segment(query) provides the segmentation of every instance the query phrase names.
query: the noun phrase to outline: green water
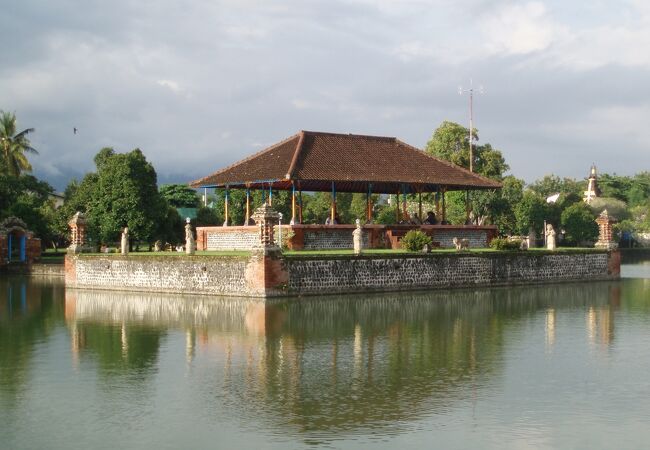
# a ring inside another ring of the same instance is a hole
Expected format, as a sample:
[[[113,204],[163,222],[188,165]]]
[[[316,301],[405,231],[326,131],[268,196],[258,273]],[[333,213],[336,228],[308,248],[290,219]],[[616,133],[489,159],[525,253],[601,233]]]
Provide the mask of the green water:
[[[186,449],[390,448],[494,448],[647,448],[650,444],[650,262],[623,266],[623,281],[306,299],[269,305],[239,300],[65,289],[59,282],[0,277],[0,449]]]

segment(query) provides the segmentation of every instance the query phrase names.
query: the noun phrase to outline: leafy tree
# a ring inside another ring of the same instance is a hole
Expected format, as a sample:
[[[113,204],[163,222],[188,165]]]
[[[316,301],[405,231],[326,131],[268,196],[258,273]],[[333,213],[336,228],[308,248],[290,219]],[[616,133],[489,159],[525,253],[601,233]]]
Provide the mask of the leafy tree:
[[[609,215],[620,221],[629,218],[629,213],[625,202],[615,198],[598,197],[593,199],[589,205],[592,212],[596,215],[600,214],[603,210],[607,210]]]
[[[20,132],[17,131],[15,114],[7,112],[0,111],[0,147],[2,150],[0,163],[4,173],[15,176],[19,176],[23,172],[30,172],[32,167],[27,158],[26,153],[39,154],[31,145],[27,137],[28,134],[36,130],[33,128],[28,128]]]
[[[128,226],[132,238],[136,240],[152,240],[158,227],[158,223],[167,215],[167,207],[157,189],[157,176],[155,170],[139,149],[123,154],[115,153],[110,149],[103,149],[98,155],[106,156],[100,160],[96,159],[98,166],[95,199],[91,202],[92,207],[89,212],[89,218],[97,227],[100,239],[104,241],[112,241],[117,239],[123,226]]]
[[[88,173],[80,183],[73,179],[66,188],[64,194],[64,204],[57,210],[54,218],[55,222],[54,227],[59,235],[67,237],[69,233],[68,222],[77,211],[87,214],[93,207],[96,200],[96,193],[98,182],[98,175],[95,173]],[[87,234],[89,244],[98,244],[100,241],[98,229],[98,224],[91,221],[88,223]]]
[[[219,226],[223,224],[224,220],[223,216],[218,208],[200,207],[197,211],[197,216],[195,222],[196,226]]]
[[[571,178],[561,178],[555,175],[547,175],[527,186],[534,192],[545,198],[559,193],[567,195],[569,194],[573,194],[581,199],[586,186],[586,181],[581,181],[579,182]]]
[[[116,153],[110,148],[104,148],[96,155],[94,160],[98,171],[86,175],[81,183],[71,182],[66,189],[64,205],[57,215],[57,229],[67,231],[67,222],[76,211],[85,212],[89,223],[88,231],[90,243],[109,242],[117,240],[123,227],[128,226],[132,239],[150,241],[154,240],[161,231],[161,224],[169,215],[168,206],[157,190],[157,176],[155,170],[139,149],[124,154]]]
[[[425,150],[432,155],[441,159],[448,161],[465,168],[469,169],[469,129],[451,121],[444,121],[434,132],[432,137],[427,144]],[[495,149],[489,144],[483,145],[474,145],[474,164],[475,172],[482,175],[493,179],[500,180],[509,168],[505,161],[501,152]],[[473,130],[473,141],[478,142],[479,139],[477,130]]]
[[[164,218],[159,224],[156,234],[157,238],[161,240],[164,243],[168,243],[175,245],[184,240],[184,223],[175,207],[171,206],[167,206],[167,212]]]
[[[167,184],[160,187],[159,191],[163,198],[165,198],[170,205],[176,208],[194,208],[198,207],[200,202],[195,190],[183,184]]]
[[[627,203],[631,206],[629,207],[641,206],[647,203],[650,198],[650,172],[646,171],[636,174],[632,179],[630,188],[627,194]]]
[[[566,235],[567,241],[574,244],[579,244],[586,241],[595,241],[598,236],[598,227],[595,221],[595,216],[592,212],[587,204],[580,202],[567,207],[561,214],[561,223]]]
[[[539,236],[543,231],[544,220],[547,219],[548,212],[547,205],[543,197],[531,190],[527,190],[523,192],[521,200],[514,205],[514,214],[516,222],[516,229],[519,234],[527,235],[531,227]]]

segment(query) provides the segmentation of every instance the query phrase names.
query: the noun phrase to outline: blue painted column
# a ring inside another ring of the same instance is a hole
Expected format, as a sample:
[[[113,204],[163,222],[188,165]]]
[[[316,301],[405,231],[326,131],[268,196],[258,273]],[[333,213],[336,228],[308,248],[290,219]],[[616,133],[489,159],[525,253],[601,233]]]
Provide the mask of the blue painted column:
[[[20,237],[20,261],[25,263],[26,259],[26,236],[24,235]]]
[[[250,223],[250,188],[246,187],[246,214],[245,221],[244,225],[248,226]]]
[[[230,222],[229,217],[229,190],[227,186],[226,185],[224,196],[224,218],[225,218],[223,226],[228,226]]]
[[[333,225],[335,221],[337,204],[336,197],[336,191],[335,184],[336,183],[332,182],[332,196],[331,211],[330,224]]]

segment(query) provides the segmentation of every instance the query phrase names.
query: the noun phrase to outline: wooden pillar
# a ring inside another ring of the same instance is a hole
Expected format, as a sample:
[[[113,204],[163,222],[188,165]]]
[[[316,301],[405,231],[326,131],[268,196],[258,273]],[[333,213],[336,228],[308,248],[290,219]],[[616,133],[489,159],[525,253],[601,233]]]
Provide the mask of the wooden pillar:
[[[373,208],[371,196],[372,194],[372,184],[368,184],[367,196],[366,201],[366,219],[367,223],[371,223],[372,221],[372,208]]]
[[[400,190],[398,187],[396,197],[396,223],[400,224]]]
[[[336,201],[336,191],[335,184],[336,183],[332,182],[332,194],[331,209],[330,224],[334,224],[334,222],[336,215],[337,202]]]
[[[407,222],[409,221],[409,216],[407,206],[407,196],[408,188],[404,185],[403,192],[403,201],[402,205],[403,211],[403,220]]]
[[[227,186],[226,186],[224,194],[224,222],[223,226],[228,226],[229,224],[229,190]]]
[[[441,193],[442,195],[442,216],[441,223],[446,221],[446,188],[443,188]]]
[[[470,194],[469,190],[466,190],[466,218],[465,225],[470,224],[470,214],[471,210],[470,203]]]
[[[418,212],[419,216],[418,217],[420,221],[421,223],[423,219],[422,206],[422,196],[421,192],[418,192]]]
[[[299,192],[299,223],[302,224],[303,222],[303,207],[302,190],[300,189]],[[299,189],[300,187],[300,185],[299,184]]]
[[[243,223],[247,226],[250,225],[250,189],[248,186],[246,189],[246,208],[245,223]]]
[[[290,223],[290,225],[294,225],[295,224],[296,216],[296,193],[295,184],[292,180],[292,215]]]

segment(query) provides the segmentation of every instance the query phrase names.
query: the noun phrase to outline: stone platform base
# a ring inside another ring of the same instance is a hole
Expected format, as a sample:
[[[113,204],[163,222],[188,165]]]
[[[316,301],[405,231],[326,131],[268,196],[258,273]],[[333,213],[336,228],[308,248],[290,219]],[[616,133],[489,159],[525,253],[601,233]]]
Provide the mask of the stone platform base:
[[[301,256],[283,257],[278,253],[254,254],[250,257],[177,256],[173,257],[129,256],[70,256],[65,259],[65,278],[67,286],[100,289],[221,295],[264,298],[290,296],[336,294],[371,291],[395,291],[458,287],[479,287],[518,284],[619,279],[620,275],[620,252],[590,251],[552,252],[535,251],[517,253],[497,252],[475,253],[443,253],[402,255],[320,256]]]

